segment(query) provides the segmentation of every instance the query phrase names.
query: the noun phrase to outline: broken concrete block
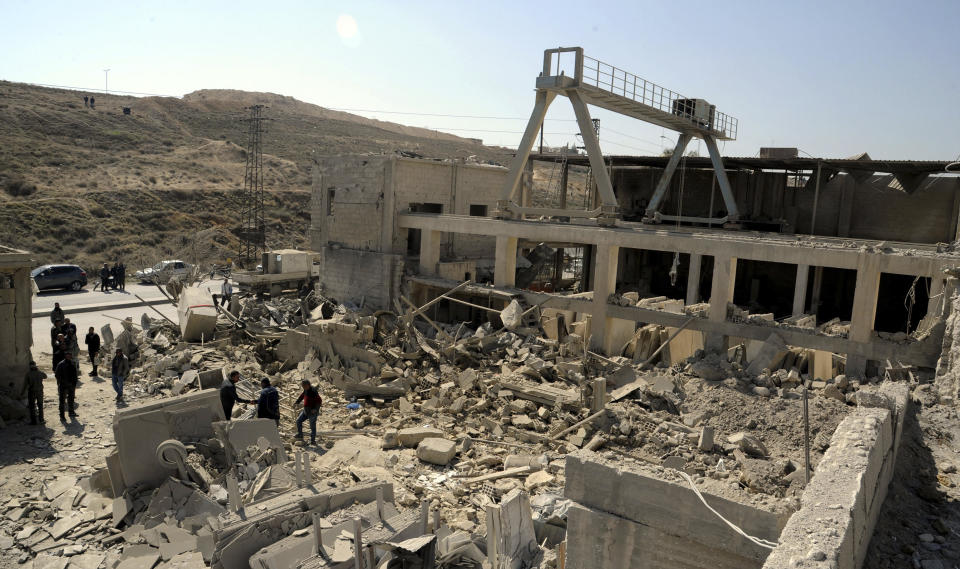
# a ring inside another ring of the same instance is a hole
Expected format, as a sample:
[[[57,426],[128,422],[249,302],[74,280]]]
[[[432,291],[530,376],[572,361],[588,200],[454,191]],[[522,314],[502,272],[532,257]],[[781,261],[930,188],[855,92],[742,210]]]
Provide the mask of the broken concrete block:
[[[551,484],[554,480],[556,478],[544,470],[540,470],[529,475],[524,482],[524,487],[526,491],[530,492],[537,488]]]
[[[270,419],[249,419],[245,420],[219,421],[211,423],[213,428],[224,447],[229,462],[233,462],[246,447],[258,445],[262,437],[269,443],[269,448],[276,449],[278,462],[282,463],[287,461],[283,443],[274,420]]]
[[[832,398],[845,403],[846,401],[844,394],[840,390],[836,385],[832,384],[828,384],[823,390],[821,394],[825,397]]]
[[[183,290],[180,295],[178,307],[178,316],[183,341],[194,341],[209,340],[213,338],[218,317],[218,313],[215,307],[210,293],[204,289],[191,287]]]
[[[768,452],[764,444],[756,436],[743,432],[739,432],[731,435],[727,439],[728,443],[739,446],[738,447],[743,451],[749,455],[761,458],[767,458]]]
[[[712,450],[714,446],[714,428],[709,426],[703,426],[698,441],[698,447],[701,451],[708,452]]]
[[[412,427],[399,430],[397,437],[400,445],[411,448],[416,447],[422,441],[427,438],[443,438],[443,432],[438,429],[430,427]]]
[[[782,338],[777,333],[771,333],[760,349],[756,356],[752,359],[747,369],[748,373],[755,376],[760,375],[763,369],[773,370],[779,365],[788,351],[788,347]]]
[[[400,443],[399,442],[398,433],[400,432],[395,429],[391,429],[384,432],[382,443],[382,448],[386,450],[392,449],[398,447]]]
[[[449,464],[456,455],[456,442],[440,438],[425,438],[417,445],[417,457],[422,461],[443,466]]]
[[[537,456],[533,455],[508,455],[504,460],[503,464],[504,470],[519,467],[529,467],[538,470],[544,469],[548,465],[548,461],[546,455],[541,455]]]

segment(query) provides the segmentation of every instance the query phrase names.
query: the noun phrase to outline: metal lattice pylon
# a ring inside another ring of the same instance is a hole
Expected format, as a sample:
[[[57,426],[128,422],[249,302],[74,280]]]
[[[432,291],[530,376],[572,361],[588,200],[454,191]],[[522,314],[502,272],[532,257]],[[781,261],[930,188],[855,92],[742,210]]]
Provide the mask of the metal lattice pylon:
[[[248,123],[244,183],[240,201],[241,222],[238,236],[240,240],[237,263],[245,267],[255,266],[265,248],[264,191],[263,185],[262,126],[262,115],[263,105],[254,105],[249,108],[250,114],[248,118],[242,120]]]

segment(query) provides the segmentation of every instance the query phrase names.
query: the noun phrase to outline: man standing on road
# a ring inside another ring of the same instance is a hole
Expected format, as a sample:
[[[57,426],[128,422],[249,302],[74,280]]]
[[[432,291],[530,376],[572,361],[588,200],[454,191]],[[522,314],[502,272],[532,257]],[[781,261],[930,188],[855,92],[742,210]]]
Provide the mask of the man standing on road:
[[[311,445],[316,445],[316,432],[317,420],[322,403],[322,399],[317,391],[308,380],[303,380],[301,383],[303,390],[295,403],[303,402],[303,409],[296,420],[298,434],[296,436],[297,439],[303,440],[303,430],[302,426],[303,422],[309,420],[311,431]]]
[[[76,368],[72,359],[72,353],[66,351],[65,358],[56,366],[55,375],[57,382],[59,402],[59,412],[61,423],[66,421],[64,414],[65,409],[71,418],[76,418],[75,406],[75,394],[79,376]]]
[[[223,281],[221,288],[221,305],[229,309],[229,305],[233,289],[228,276]]]
[[[257,400],[257,418],[273,419],[279,427],[280,416],[279,403],[279,394],[276,388],[271,385],[269,379],[264,377],[261,382],[262,389]]]
[[[124,355],[123,350],[118,348],[112,361],[111,369],[112,381],[113,387],[117,394],[116,401],[119,402],[123,400],[123,386],[126,378],[129,373],[130,366],[128,358]]]
[[[108,292],[109,285],[110,279],[110,270],[107,263],[104,263],[102,268],[100,270],[100,277],[101,281],[100,285],[101,291],[105,293]]]
[[[40,423],[44,423],[43,408],[43,386],[42,381],[48,376],[38,369],[34,361],[30,361],[29,366],[21,396],[27,395],[30,419],[30,425],[38,425],[38,418]]]
[[[63,321],[65,316],[64,317],[64,312],[60,306],[59,302],[55,302],[55,308],[51,311],[50,316],[51,322],[55,324],[59,321]]]
[[[118,279],[119,287],[121,291],[125,291],[125,278],[126,280],[125,264],[121,261],[118,266]]]
[[[92,370],[89,375],[92,377],[97,377],[98,373],[97,369],[98,365],[97,360],[98,355],[101,345],[101,340],[99,336],[95,331],[94,327],[89,327],[89,331],[85,338],[85,343],[88,350],[90,362],[92,366]]]
[[[240,378],[240,372],[235,370],[230,372],[229,377],[222,382],[220,389],[220,398],[224,411],[225,416],[228,421],[232,419],[232,411],[234,406],[237,402],[249,404],[253,404],[254,401],[240,398],[237,393],[236,384]]]

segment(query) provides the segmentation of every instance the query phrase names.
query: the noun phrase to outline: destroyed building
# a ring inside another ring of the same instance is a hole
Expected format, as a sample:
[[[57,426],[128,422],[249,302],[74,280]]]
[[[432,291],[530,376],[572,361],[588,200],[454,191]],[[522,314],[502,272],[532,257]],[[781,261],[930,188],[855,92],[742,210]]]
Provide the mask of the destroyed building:
[[[583,71],[608,69],[576,47],[547,50],[530,123],[510,168],[400,156],[341,156],[316,159],[311,217],[312,253],[283,252],[319,262],[317,286],[236,293],[226,309],[208,301],[215,282],[184,283],[172,292],[180,321],[125,320],[115,341],[105,326],[105,343],[136,355],[130,379],[133,404],[111,414],[113,442],[103,443],[103,463],[27,479],[33,486],[8,505],[0,527],[15,559],[63,569],[69,557],[91,556],[77,567],[190,569],[453,568],[859,568],[865,564],[899,460],[914,406],[943,407],[954,421],[960,375],[958,181],[940,162],[720,157],[715,141],[736,137],[737,120],[685,97],[622,74],[622,84],[602,84]],[[681,134],[670,157],[603,157],[593,133],[587,102],[675,129]],[[547,106],[560,95],[573,104],[588,155],[529,156]],[[951,540],[960,523],[929,520],[925,512],[900,512],[925,531],[912,543],[880,544],[895,562],[918,566],[928,551],[960,556]],[[279,390],[280,419],[255,418],[256,408],[237,405],[227,417],[217,392],[231,370],[239,371],[238,394],[252,401],[263,377]],[[324,401],[316,447],[295,438],[299,388],[304,379],[316,385]],[[958,470],[924,467],[909,475],[952,490]],[[683,156],[694,134],[707,143],[710,160]],[[573,73],[554,71],[554,57],[566,52],[577,58]],[[894,224],[906,212],[918,224]],[[546,190],[535,169],[548,169]]]

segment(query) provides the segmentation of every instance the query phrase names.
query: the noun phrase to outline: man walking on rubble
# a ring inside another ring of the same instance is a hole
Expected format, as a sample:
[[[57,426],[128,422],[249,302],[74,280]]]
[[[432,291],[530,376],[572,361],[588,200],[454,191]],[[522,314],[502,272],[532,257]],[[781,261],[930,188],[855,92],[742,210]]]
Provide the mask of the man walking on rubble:
[[[94,327],[89,327],[88,333],[85,337],[85,343],[87,347],[92,370],[89,375],[92,377],[98,377],[98,372],[97,368],[98,366],[97,360],[101,345],[101,340],[99,335],[95,331]]]
[[[130,368],[129,359],[124,354],[122,349],[118,348],[111,363],[111,367],[112,385],[117,394],[116,401],[119,402],[123,400],[123,387],[125,380],[129,373]]]
[[[235,370],[230,372],[229,377],[222,382],[220,389],[220,398],[224,411],[225,416],[228,421],[232,419],[232,411],[234,406],[237,402],[249,404],[253,404],[255,401],[240,398],[237,393],[236,384],[240,378],[240,372]]]
[[[48,376],[38,369],[34,361],[30,361],[29,365],[29,369],[26,375],[23,389],[21,393],[21,398],[26,395],[28,402],[30,421],[30,425],[38,425],[38,418],[40,423],[44,423],[43,408],[43,386],[42,381]]]
[[[279,400],[279,394],[276,388],[271,385],[269,379],[265,377],[261,381],[261,385],[262,389],[257,400],[257,418],[274,419],[279,428],[280,417]]]
[[[316,445],[316,432],[317,420],[322,403],[322,399],[317,391],[308,380],[303,380],[302,383],[303,390],[296,401],[296,403],[303,402],[303,409],[300,413],[296,421],[297,429],[296,439],[303,440],[303,430],[302,426],[303,422],[309,420],[311,431],[311,445]]]
[[[229,311],[229,305],[233,290],[230,281],[229,277],[225,277],[221,287],[221,306],[226,307]]]
[[[59,402],[59,413],[61,422],[65,422],[64,412],[66,410],[71,418],[78,418],[75,409],[75,394],[79,376],[76,368],[72,360],[73,356],[71,352],[66,352],[63,360],[56,366],[55,375],[57,382]]]

